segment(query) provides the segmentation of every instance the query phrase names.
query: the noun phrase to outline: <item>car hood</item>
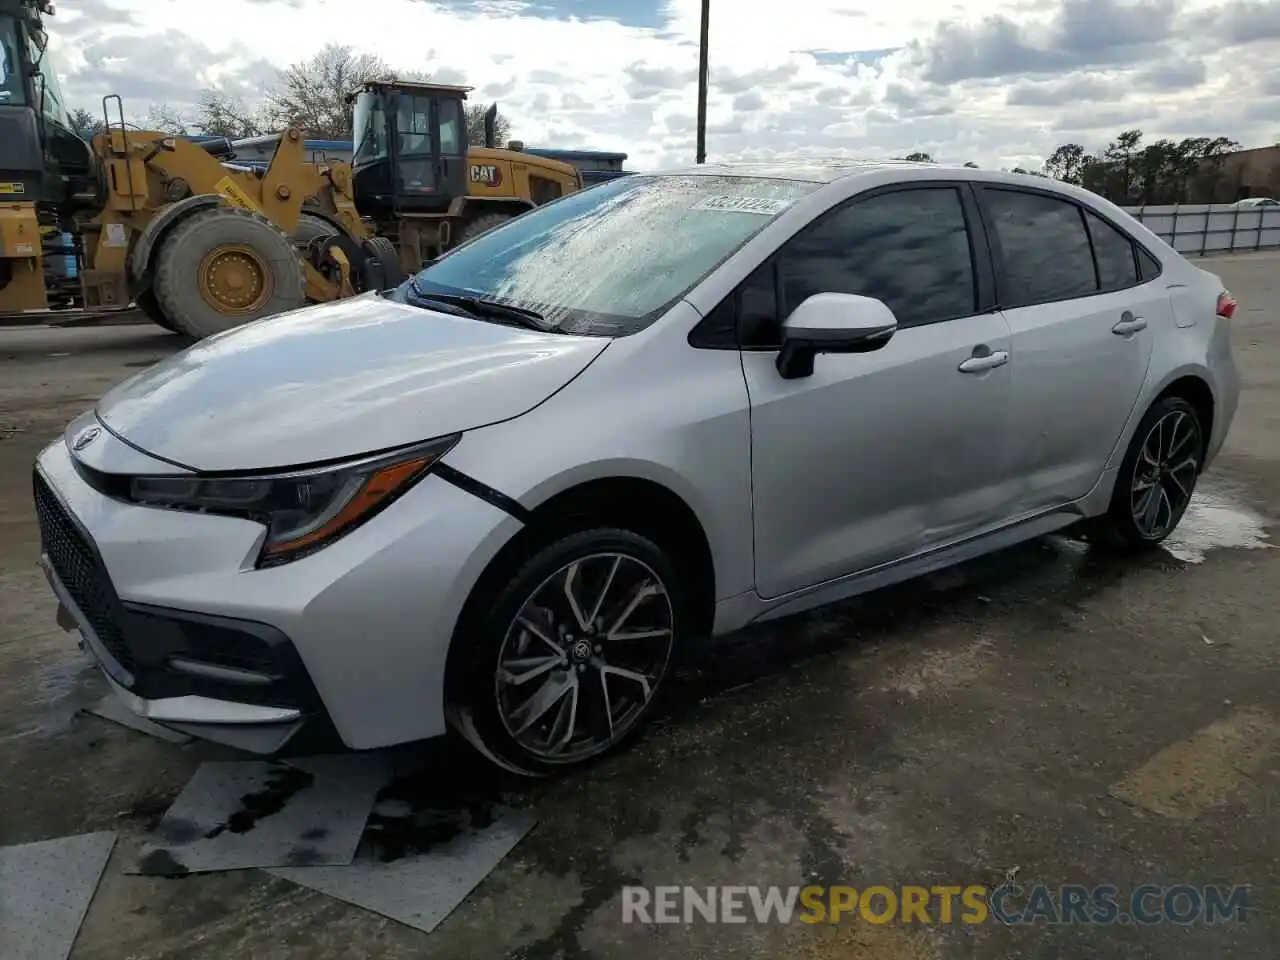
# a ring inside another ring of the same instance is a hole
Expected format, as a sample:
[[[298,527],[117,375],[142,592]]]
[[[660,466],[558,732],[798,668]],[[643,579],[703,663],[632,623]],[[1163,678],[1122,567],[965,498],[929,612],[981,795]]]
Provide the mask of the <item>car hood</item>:
[[[368,453],[517,417],[538,405],[583,371],[608,346],[608,339],[542,333],[421,309],[370,294],[255,321],[202,341],[116,386],[97,403],[96,414],[107,428],[141,450],[194,470],[215,471],[288,467]]]

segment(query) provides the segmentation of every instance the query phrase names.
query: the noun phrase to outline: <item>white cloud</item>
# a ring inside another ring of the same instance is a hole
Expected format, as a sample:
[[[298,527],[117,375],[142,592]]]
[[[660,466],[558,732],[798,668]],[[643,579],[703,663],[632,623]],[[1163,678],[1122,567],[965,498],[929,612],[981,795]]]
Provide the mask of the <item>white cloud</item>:
[[[1255,0],[1032,0],[941,6],[921,0],[791,0],[779,6],[713,0],[708,148],[711,158],[760,157],[789,152],[890,156],[923,149],[942,159],[992,166],[1035,163],[1068,137],[1098,148],[1124,126],[1140,125],[1149,135],[1225,135],[1254,146],[1280,137],[1280,85],[1272,65],[1280,61],[1280,4]],[[623,150],[635,169],[693,160],[699,0],[668,0],[655,11],[652,0],[389,0],[357,5],[345,0],[87,0],[61,8],[51,24],[71,104],[96,110],[104,93],[121,92],[134,116],[144,116],[150,101],[189,107],[203,87],[219,86],[252,100],[262,95],[277,68],[306,57],[329,42],[378,55],[396,68],[465,77],[482,99],[498,97],[516,136],[531,145]],[[628,23],[590,17],[592,11],[626,11]]]

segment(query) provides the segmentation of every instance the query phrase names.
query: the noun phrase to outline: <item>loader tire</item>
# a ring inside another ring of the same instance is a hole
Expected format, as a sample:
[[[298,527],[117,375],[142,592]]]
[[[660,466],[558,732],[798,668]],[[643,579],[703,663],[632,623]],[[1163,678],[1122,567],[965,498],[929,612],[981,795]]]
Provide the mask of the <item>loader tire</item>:
[[[156,300],[154,290],[148,288],[135,298],[135,307],[150,320],[167,331],[175,333],[181,332],[163,312]]]
[[[302,307],[305,303],[305,278],[303,263],[292,241],[262,215],[226,206],[198,211],[181,221],[165,239],[157,255],[154,289],[161,309],[180,331],[195,339],[201,339],[265,317]]]
[[[458,243],[464,243],[501,225],[511,219],[510,215],[499,213],[492,213],[479,216],[467,223],[460,232]]]
[[[387,237],[375,236],[366,239],[361,243],[362,250],[378,263],[369,263],[370,275],[366,280],[369,289],[391,289],[399,286],[408,278],[401,266],[399,253]]]
[[[298,224],[291,236],[293,242],[301,251],[305,251],[312,240],[320,237],[331,236],[339,232],[335,226],[319,216],[303,213],[300,217]]]

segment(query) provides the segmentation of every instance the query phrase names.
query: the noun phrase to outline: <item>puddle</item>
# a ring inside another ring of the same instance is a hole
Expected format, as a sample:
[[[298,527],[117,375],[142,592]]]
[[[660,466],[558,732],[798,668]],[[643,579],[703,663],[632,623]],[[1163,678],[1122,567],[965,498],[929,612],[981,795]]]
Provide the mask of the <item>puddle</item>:
[[[1172,556],[1186,563],[1198,564],[1204,560],[1207,552],[1214,549],[1263,549],[1271,547],[1265,521],[1261,516],[1225,492],[1217,489],[1197,490],[1177,529],[1165,541],[1163,546]]]
[[[37,683],[37,695],[41,703],[52,705],[58,703],[78,690],[86,674],[91,674],[94,665],[86,658],[78,657],[41,668]]]
[[[85,699],[95,688],[96,674],[91,663],[86,658],[78,657],[41,667],[35,679],[34,696],[29,703],[35,716],[0,736],[0,742],[8,742],[33,737],[45,738],[59,734],[70,728]]]

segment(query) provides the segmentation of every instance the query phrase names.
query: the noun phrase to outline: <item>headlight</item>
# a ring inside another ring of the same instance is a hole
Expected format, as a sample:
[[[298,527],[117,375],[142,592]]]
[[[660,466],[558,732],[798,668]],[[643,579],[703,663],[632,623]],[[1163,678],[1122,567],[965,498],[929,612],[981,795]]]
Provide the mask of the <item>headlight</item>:
[[[245,517],[267,525],[267,535],[257,562],[259,567],[284,563],[316,551],[368,520],[430,471],[431,466],[454,446],[461,435],[454,435],[387,454],[311,469],[252,476],[240,475],[177,477],[133,477],[130,482],[130,498],[143,505]]]

